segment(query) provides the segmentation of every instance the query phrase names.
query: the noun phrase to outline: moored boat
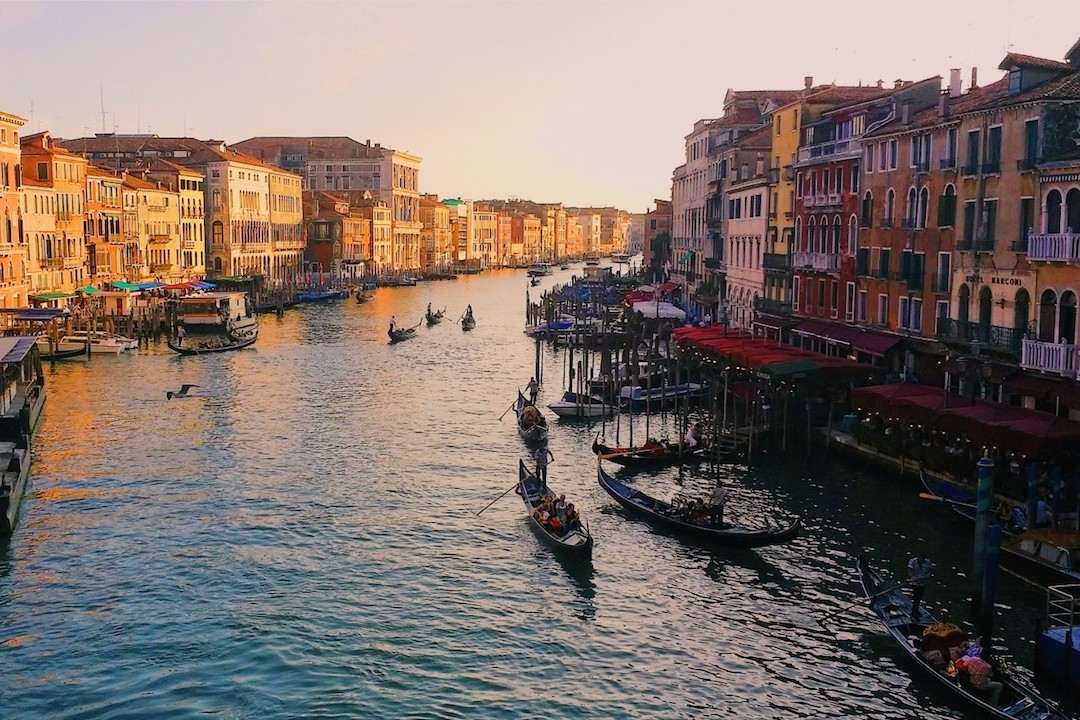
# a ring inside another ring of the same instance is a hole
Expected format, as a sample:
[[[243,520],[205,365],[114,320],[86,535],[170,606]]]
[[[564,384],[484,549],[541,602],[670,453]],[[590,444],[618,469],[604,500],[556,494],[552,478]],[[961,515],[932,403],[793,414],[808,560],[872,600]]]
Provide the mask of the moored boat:
[[[29,474],[31,455],[28,436],[24,436],[13,441],[0,441],[0,535],[11,534],[16,526],[21,505],[30,481]]]
[[[658,527],[679,534],[731,546],[746,547],[757,547],[786,542],[797,535],[801,527],[801,519],[786,524],[773,525],[766,523],[765,527],[753,527],[733,524],[725,521],[715,525],[704,519],[694,519],[686,509],[657,499],[622,483],[606,473],[598,462],[597,470],[598,482],[602,488],[626,510]]]
[[[624,410],[631,410],[635,412],[645,411],[647,408],[658,409],[663,405],[681,399],[693,399],[699,396],[703,388],[701,384],[689,382],[679,384],[647,388],[640,386],[631,386],[623,387],[620,391],[620,400]]]
[[[612,414],[614,408],[599,398],[587,395],[580,395],[567,391],[559,401],[546,405],[552,412],[561,418],[593,418]]]
[[[550,498],[552,493],[550,488],[543,487],[538,478],[528,470],[523,461],[519,460],[519,479],[516,491],[523,501],[531,528],[543,542],[558,552],[584,558],[591,556],[593,540],[589,529],[579,522],[576,527],[565,532],[557,533],[537,519],[534,513],[544,500],[545,494]]]
[[[32,437],[42,411],[46,397],[43,371],[36,337],[0,337],[0,534],[10,534],[16,525],[20,508],[30,482],[31,448]]]
[[[58,339],[55,343],[51,342],[49,337],[44,335],[39,335],[36,340],[40,353],[41,360],[57,360],[81,357],[87,356],[87,348],[85,343],[67,342]]]
[[[61,337],[60,342],[66,345],[82,344],[84,348],[89,341],[91,354],[117,354],[138,348],[138,341],[134,339],[102,332],[74,331],[68,335]]]
[[[297,295],[298,302],[305,303],[317,303],[348,298],[348,290],[327,289],[325,290],[308,290],[300,291]]]
[[[920,607],[917,617],[912,617],[912,600],[894,583],[889,583],[870,567],[868,559],[861,555],[857,562],[857,569],[862,587],[872,610],[884,628],[905,655],[942,686],[949,689],[970,708],[979,712],[981,717],[990,717],[1005,720],[1065,720],[1065,716],[1047,701],[1014,680],[991,657],[988,661],[993,668],[992,680],[1002,684],[1002,690],[995,704],[987,693],[961,681],[957,672],[949,673],[950,664],[943,658],[939,666],[930,659],[935,650],[928,650],[922,645],[923,631],[939,622],[932,614]]]
[[[693,463],[705,460],[709,457],[709,451],[702,446],[692,450],[685,447],[681,457],[678,444],[651,440],[639,447],[614,447],[600,443],[597,435],[592,446],[593,452],[602,459],[628,468],[661,467],[680,463]]]
[[[519,391],[514,407],[519,435],[527,442],[539,443],[545,441],[548,435],[547,421],[537,407],[529,402]]]
[[[553,270],[550,264],[545,262],[539,262],[541,263],[536,263],[530,266],[527,273],[530,277],[536,277],[552,275]]]
[[[258,336],[258,319],[245,292],[213,292],[187,296],[179,299],[177,306],[177,326],[166,343],[174,352],[185,356],[210,354],[242,349],[254,345]]]

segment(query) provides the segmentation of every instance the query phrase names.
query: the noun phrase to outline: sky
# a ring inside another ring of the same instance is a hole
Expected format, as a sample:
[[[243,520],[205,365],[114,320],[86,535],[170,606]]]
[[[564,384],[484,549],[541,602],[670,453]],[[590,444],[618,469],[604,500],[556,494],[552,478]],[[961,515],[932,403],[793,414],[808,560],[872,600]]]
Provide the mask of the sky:
[[[1080,35],[1080,3],[1076,0],[912,0],[897,3],[692,0],[551,1],[439,0],[360,0],[348,3],[13,3],[0,1],[6,59],[14,64],[0,82],[0,109],[30,118],[27,131],[49,130],[61,138],[102,131],[102,95],[106,130],[194,136],[235,142],[255,135],[348,135],[421,155],[421,191],[470,198],[515,197],[574,205],[613,205],[640,213],[657,197],[670,197],[671,170],[683,161],[683,138],[697,118],[719,116],[726,89],[798,89],[809,74],[817,83],[920,79],[962,67],[965,89],[975,65],[982,85],[1001,76],[996,67],[1007,50],[1060,59]]]

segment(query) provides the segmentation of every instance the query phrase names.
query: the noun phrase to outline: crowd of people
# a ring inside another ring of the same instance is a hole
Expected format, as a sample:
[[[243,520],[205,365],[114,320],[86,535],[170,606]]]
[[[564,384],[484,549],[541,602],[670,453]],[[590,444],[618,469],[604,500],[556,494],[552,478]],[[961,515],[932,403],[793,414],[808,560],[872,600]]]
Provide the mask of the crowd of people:
[[[580,516],[573,503],[568,503],[564,495],[556,496],[548,490],[538,505],[534,508],[533,517],[543,526],[558,537],[562,537],[580,528]]]

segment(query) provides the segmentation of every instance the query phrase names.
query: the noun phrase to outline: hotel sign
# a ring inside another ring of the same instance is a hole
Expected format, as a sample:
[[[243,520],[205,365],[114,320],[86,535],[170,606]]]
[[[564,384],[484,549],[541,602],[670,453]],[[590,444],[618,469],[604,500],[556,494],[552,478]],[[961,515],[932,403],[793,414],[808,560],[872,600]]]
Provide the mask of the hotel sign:
[[[1009,276],[991,276],[988,283],[992,285],[1011,286],[1019,287],[1023,286],[1024,282],[1022,278]],[[965,282],[976,285],[983,283],[982,275],[974,274],[965,276]]]

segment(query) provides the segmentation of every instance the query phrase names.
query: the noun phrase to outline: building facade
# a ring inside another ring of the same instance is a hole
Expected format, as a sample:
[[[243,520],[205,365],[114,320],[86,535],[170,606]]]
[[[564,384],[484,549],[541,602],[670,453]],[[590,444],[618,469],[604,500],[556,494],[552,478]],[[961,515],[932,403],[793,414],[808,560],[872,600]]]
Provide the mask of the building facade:
[[[10,113],[0,112],[0,273],[0,307],[20,307],[26,304],[28,295],[27,268],[27,246],[25,222],[23,215],[21,142],[19,137],[21,129],[25,124],[25,119]]]

